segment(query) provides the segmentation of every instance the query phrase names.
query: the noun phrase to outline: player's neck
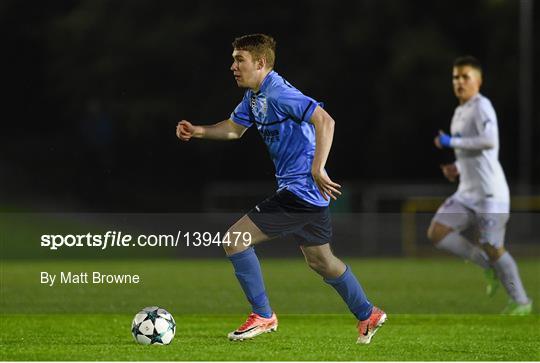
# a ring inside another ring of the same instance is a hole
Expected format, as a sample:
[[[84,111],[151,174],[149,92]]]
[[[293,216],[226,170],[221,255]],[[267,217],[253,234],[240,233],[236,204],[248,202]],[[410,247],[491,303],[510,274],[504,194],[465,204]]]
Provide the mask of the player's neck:
[[[268,74],[273,70],[271,69],[265,69],[261,71],[260,76],[259,76],[255,87],[252,87],[251,90],[256,93],[257,91],[258,93],[260,89],[264,80]]]
[[[474,98],[480,93],[478,92],[475,93],[471,96],[465,99],[466,98],[459,98],[459,104],[462,105],[468,102]]]

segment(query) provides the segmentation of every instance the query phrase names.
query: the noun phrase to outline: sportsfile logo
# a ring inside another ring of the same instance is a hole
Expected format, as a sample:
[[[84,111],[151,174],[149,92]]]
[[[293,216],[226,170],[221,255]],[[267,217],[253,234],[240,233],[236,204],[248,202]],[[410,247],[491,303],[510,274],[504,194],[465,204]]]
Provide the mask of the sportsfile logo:
[[[94,234],[90,233],[82,234],[69,234],[65,235],[57,234],[47,234],[41,235],[40,243],[42,247],[52,250],[57,250],[64,247],[70,248],[75,247],[85,247],[96,248],[104,250],[110,247],[175,247],[183,245],[186,247],[208,247],[214,245],[232,245],[237,246],[241,244],[247,247],[251,244],[251,234],[248,232],[227,232],[223,234],[219,233],[203,232],[186,232],[178,231],[176,235],[170,234],[141,234],[135,237],[130,234],[119,231],[108,231],[104,234]]]
[[[69,234],[65,235],[55,234],[47,234],[41,235],[41,247],[49,248],[51,250],[57,250],[61,247],[90,247],[97,248],[104,250],[110,247],[122,247],[139,246],[143,247],[147,246],[152,247],[173,247],[177,247],[182,236],[180,230],[176,235],[140,235],[135,238],[130,234],[123,233],[122,231],[108,231],[104,234],[94,234],[90,233],[82,234]]]

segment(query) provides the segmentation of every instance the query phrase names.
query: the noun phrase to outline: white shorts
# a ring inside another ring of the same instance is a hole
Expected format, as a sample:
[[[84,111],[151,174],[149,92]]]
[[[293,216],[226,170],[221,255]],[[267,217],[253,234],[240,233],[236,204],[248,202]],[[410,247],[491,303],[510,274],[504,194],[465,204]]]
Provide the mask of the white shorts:
[[[433,218],[434,221],[449,227],[463,234],[470,239],[481,244],[487,243],[497,248],[503,247],[506,225],[509,219],[509,204],[484,200],[474,203],[466,203],[453,195],[447,199],[439,208]]]

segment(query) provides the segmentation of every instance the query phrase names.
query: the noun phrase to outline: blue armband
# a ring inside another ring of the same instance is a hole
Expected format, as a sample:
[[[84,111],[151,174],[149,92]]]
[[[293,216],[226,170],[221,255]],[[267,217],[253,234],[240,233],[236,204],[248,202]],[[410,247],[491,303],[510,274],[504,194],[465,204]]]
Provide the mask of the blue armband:
[[[444,134],[439,135],[439,141],[442,146],[447,148],[451,148],[451,141],[452,137],[447,134],[443,133]]]

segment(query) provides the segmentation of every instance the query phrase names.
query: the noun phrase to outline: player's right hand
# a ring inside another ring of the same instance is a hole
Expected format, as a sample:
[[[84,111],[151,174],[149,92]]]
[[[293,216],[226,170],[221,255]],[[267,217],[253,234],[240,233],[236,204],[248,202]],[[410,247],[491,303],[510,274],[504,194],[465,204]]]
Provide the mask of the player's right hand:
[[[441,164],[440,166],[444,176],[451,182],[455,182],[456,181],[458,176],[459,176],[459,170],[457,169],[456,165],[452,163],[453,164]]]
[[[312,176],[321,194],[325,200],[329,200],[329,198],[336,200],[338,196],[342,194],[340,190],[341,186],[330,179],[328,175],[324,169],[320,170],[312,170]]]
[[[176,134],[179,139],[183,141],[188,141],[192,138],[195,128],[190,122],[186,120],[181,120],[183,121],[178,122],[176,129]]]

